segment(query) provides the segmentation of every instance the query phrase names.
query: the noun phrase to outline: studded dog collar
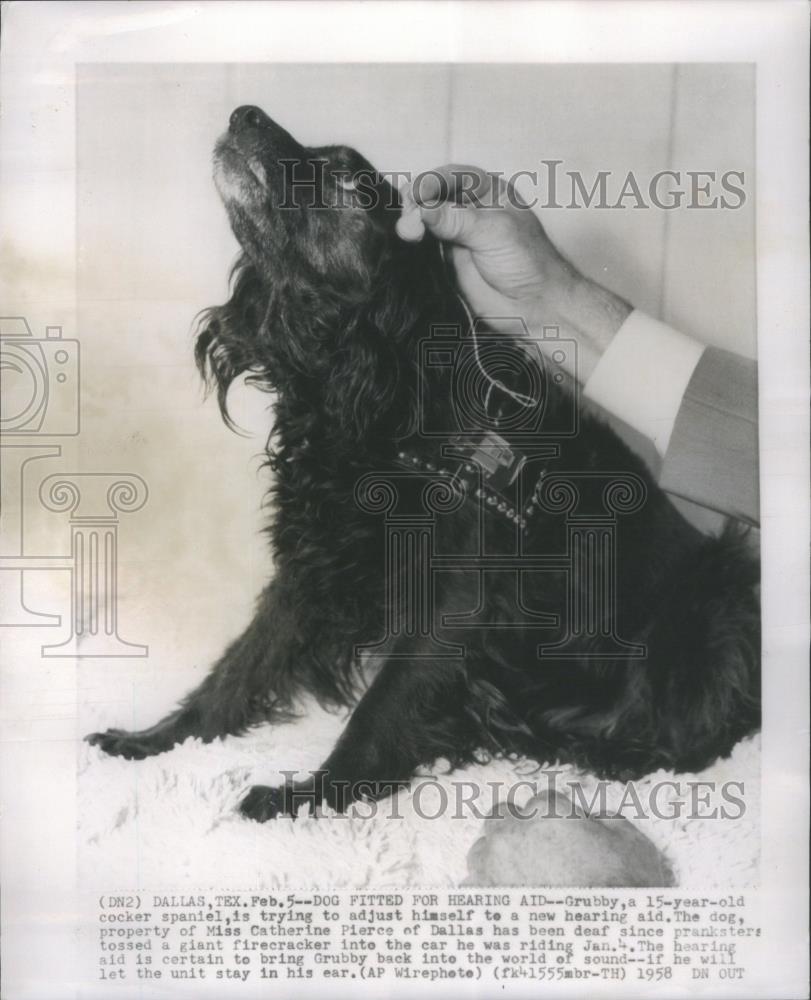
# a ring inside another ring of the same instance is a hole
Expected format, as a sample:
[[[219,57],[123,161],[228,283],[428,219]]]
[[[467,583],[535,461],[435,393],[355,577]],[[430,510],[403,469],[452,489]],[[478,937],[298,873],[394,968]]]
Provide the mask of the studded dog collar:
[[[537,499],[538,489],[548,470],[542,468],[531,492],[522,509],[516,509],[516,500],[510,500],[504,491],[514,486],[527,462],[526,454],[493,431],[488,431],[475,444],[464,438],[452,438],[450,443],[454,454],[452,458],[440,460],[428,459],[414,449],[398,451],[397,460],[404,467],[449,478],[460,488],[466,498],[478,500],[487,509],[526,531],[530,519],[539,507]]]

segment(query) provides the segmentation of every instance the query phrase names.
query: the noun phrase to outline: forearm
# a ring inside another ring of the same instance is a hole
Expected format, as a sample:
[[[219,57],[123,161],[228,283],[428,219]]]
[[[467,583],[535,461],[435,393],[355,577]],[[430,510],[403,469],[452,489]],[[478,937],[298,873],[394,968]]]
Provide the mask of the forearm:
[[[568,374],[582,385],[588,381],[600,360],[633,310],[631,305],[613,292],[584,277],[565,261],[553,285],[554,291],[539,297],[529,310],[528,323],[532,337],[541,337],[545,327],[556,326],[561,337],[573,339],[577,344],[577,361]]]
[[[670,493],[749,523],[758,524],[757,385],[755,363],[726,352],[707,347],[692,338],[634,309],[616,294],[583,277],[563,259],[551,285],[555,292],[534,300],[528,319],[532,337],[544,337],[544,327],[557,326],[560,336],[575,339],[578,348],[576,363],[569,363],[568,374],[582,386],[583,396],[652,442],[662,460],[661,486]]]

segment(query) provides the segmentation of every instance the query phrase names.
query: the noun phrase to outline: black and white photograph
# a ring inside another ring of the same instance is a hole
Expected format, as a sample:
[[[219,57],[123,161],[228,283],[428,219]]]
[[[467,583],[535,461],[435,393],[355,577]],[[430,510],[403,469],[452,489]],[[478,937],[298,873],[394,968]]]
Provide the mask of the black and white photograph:
[[[808,372],[807,8],[793,4],[711,4],[402,3],[224,4],[4,3],[0,155],[3,167],[2,432],[3,997],[45,998],[389,994],[549,995],[807,996]]]

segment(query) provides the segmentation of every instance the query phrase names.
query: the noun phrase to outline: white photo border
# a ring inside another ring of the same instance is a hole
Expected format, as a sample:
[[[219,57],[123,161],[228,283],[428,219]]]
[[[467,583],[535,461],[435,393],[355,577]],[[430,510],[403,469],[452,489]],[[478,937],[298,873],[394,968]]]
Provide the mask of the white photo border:
[[[38,300],[47,299],[57,323],[76,328],[75,66],[83,62],[224,62],[744,62],[757,65],[757,293],[763,577],[762,602],[764,644],[761,914],[769,962],[753,972],[738,996],[801,996],[807,990],[808,778],[809,509],[808,334],[808,6],[802,2],[644,2],[182,3],[4,3],[1,82],[4,109],[0,125],[3,182],[0,205],[8,252],[50,280]],[[4,782],[4,954],[6,975],[21,983],[33,915],[47,898],[65,898],[72,879],[75,830],[75,761],[63,752],[50,758],[34,753],[22,770],[12,751],[7,760]],[[47,950],[29,959],[70,983],[58,939],[73,932],[69,913],[51,931]],[[39,858],[36,867],[13,870],[22,843]],[[26,278],[0,258],[0,271],[26,288]],[[25,781],[47,784],[39,795],[16,795]]]

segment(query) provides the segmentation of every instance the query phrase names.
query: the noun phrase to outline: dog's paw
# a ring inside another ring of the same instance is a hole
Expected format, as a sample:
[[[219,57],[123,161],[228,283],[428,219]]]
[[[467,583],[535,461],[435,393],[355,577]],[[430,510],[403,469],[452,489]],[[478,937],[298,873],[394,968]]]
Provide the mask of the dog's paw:
[[[109,729],[104,732],[98,732],[87,735],[85,739],[90,745],[97,746],[104,752],[113,756],[119,756],[132,760],[140,760],[160,752],[163,747],[159,749],[155,747],[154,742],[140,734],[119,729]]]
[[[261,822],[281,816],[296,817],[290,807],[289,797],[285,793],[285,788],[254,785],[249,791],[239,806],[240,813],[250,819]]]

